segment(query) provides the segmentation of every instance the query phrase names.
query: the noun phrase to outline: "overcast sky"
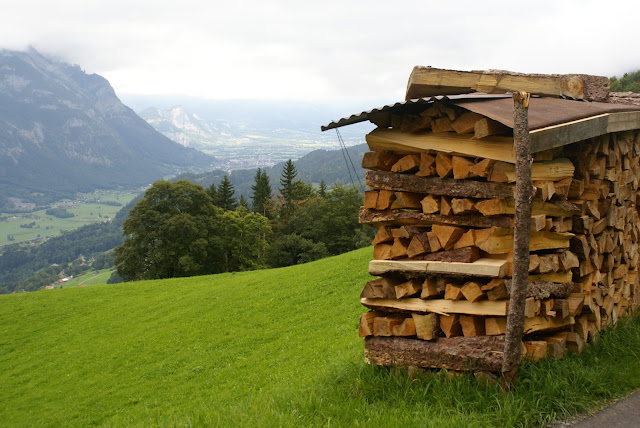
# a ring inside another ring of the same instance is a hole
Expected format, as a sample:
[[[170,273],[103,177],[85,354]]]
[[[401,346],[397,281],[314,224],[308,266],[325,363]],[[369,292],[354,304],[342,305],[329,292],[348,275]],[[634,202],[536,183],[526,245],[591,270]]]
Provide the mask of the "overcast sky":
[[[640,68],[638,17],[640,13],[640,1],[585,1],[376,1],[305,1],[253,0],[249,1],[137,0],[0,0],[0,47],[19,50],[31,45],[43,53],[53,54],[107,78],[118,94],[180,94],[208,98],[237,98],[335,100],[379,99],[401,100],[413,65],[421,65],[466,70],[491,68],[533,73],[584,73],[611,76]]]

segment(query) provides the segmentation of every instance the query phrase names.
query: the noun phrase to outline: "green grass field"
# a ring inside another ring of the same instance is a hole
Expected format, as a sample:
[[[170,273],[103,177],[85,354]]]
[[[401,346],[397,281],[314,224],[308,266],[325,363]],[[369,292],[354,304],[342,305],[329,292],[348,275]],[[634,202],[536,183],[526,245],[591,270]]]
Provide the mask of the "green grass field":
[[[508,392],[467,375],[456,379],[430,373],[411,381],[403,371],[366,366],[362,356],[363,341],[357,335],[358,318],[364,310],[359,303],[359,294],[368,277],[367,268],[372,248],[365,249],[299,266],[270,270],[189,278],[73,288],[0,296],[0,424],[4,427],[25,426],[364,426],[368,427],[445,426],[543,426],[548,421],[590,408],[640,386],[640,321],[625,323],[605,334],[583,354],[566,356],[563,360],[524,364],[517,389]]]
[[[97,274],[95,271],[91,270],[87,272],[60,285],[60,288],[66,288],[78,286],[82,285],[86,286],[99,285],[106,284],[111,275],[115,268],[110,268],[97,271]]]
[[[0,245],[31,240],[41,237],[58,236],[62,231],[75,229],[84,225],[112,219],[119,210],[137,196],[140,192],[122,191],[106,191],[80,195],[78,201],[85,200],[85,202],[78,202],[74,204],[70,201],[60,201],[53,205],[67,207],[68,212],[72,213],[75,217],[59,218],[46,214],[44,210],[34,212],[26,214],[14,214],[0,213],[0,217],[7,218],[0,222]],[[107,205],[99,202],[86,202],[87,199],[98,199],[102,202],[106,201],[117,202],[122,206]],[[23,225],[29,225],[32,221],[36,223],[31,228],[19,227]],[[9,240],[10,235],[14,240]]]

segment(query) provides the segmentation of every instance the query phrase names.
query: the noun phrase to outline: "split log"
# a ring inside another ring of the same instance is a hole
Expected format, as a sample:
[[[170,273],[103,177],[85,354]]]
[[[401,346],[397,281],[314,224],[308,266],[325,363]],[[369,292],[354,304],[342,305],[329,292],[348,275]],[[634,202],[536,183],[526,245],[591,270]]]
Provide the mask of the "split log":
[[[548,255],[539,256],[539,264],[538,269],[539,273],[543,274],[552,272],[556,272],[559,270],[560,266],[557,254],[550,254]]]
[[[433,225],[432,232],[437,236],[441,246],[443,248],[446,250],[451,250],[459,238],[464,234],[465,230],[461,228],[457,227],[441,225]]]
[[[389,255],[391,259],[398,259],[407,257],[407,250],[410,240],[406,238],[395,238],[392,247],[391,247]]]
[[[464,296],[461,289],[461,286],[454,284],[450,283],[446,284],[444,299],[447,300],[463,300]]]
[[[377,170],[390,171],[392,166],[399,160],[401,156],[397,154],[387,151],[370,151],[372,152],[367,152],[363,155],[362,166],[363,169]]]
[[[416,193],[431,194],[437,196],[447,196],[465,198],[481,198],[488,199],[492,198],[513,199],[514,186],[510,184],[492,183],[478,181],[468,180],[442,179],[437,177],[420,177],[413,175],[401,174],[383,171],[368,171],[366,174],[366,185],[373,189],[380,189],[394,191],[404,191]]]
[[[570,217],[580,212],[578,207],[566,201],[558,201],[548,202],[534,201],[532,205],[532,216],[542,215],[556,217]],[[496,199],[482,200],[476,203],[475,208],[482,214],[486,216],[513,214],[515,213],[515,200]]]
[[[411,133],[420,131],[428,129],[433,125],[433,119],[430,117],[417,114],[405,114],[402,121],[400,128],[401,132],[407,132]]]
[[[428,214],[432,214],[440,212],[440,198],[437,198],[432,195],[428,195],[421,200],[421,205],[423,213]]]
[[[407,249],[407,256],[410,258],[415,258],[415,257],[425,253],[431,251],[431,247],[430,247],[427,233],[420,234],[416,234],[412,236],[410,243]]]
[[[440,178],[447,178],[453,175],[453,168],[452,163],[451,156],[445,154],[439,151],[436,156],[436,172]]]
[[[449,117],[441,117],[436,119],[433,123],[431,128],[433,133],[447,133],[453,131],[452,122]]]
[[[421,292],[421,287],[422,281],[415,279],[410,279],[410,280],[397,285],[394,287],[395,291],[395,297],[400,300],[401,298],[413,296]]]
[[[531,359],[533,362],[537,362],[543,358],[547,355],[548,347],[548,343],[545,341],[524,341],[524,343],[526,350],[525,358]]]
[[[429,299],[443,297],[444,291],[446,287],[446,281],[442,278],[438,278],[429,276],[425,279],[422,285],[421,295],[420,298],[423,299]]]
[[[462,134],[474,132],[475,127],[477,122],[485,118],[483,116],[474,112],[468,111],[459,116],[456,120],[452,122],[451,126],[458,134]]]
[[[420,156],[417,154],[410,154],[401,158],[392,166],[391,171],[398,173],[408,173],[417,172],[420,166]]]
[[[416,329],[415,324],[413,318],[404,318],[400,324],[394,326],[392,330],[393,336],[400,337],[412,336],[416,336]]]
[[[378,278],[367,282],[361,293],[360,298],[396,298],[395,285],[399,285],[398,284],[403,281],[395,279],[391,277],[386,277],[382,278]]]
[[[373,330],[374,336],[393,336],[393,328],[399,325],[403,322],[404,318],[399,317],[387,316],[381,316],[375,318],[373,324]]]
[[[492,168],[496,161],[491,159],[484,159],[469,168],[469,173],[470,177],[479,177],[486,178],[489,174]]]
[[[385,210],[390,208],[395,199],[395,192],[393,191],[383,189],[378,192],[378,197],[376,203],[376,210]]]
[[[416,334],[419,339],[426,340],[432,340],[436,338],[439,332],[439,328],[438,315],[434,313],[424,315],[416,314],[412,314],[412,318],[414,323]]]
[[[482,250],[490,254],[503,254],[511,252],[514,247],[514,238],[513,231],[509,229],[491,228],[493,229],[476,230],[475,234],[476,238],[476,246]],[[559,233],[542,231],[540,232],[529,232],[529,251],[534,251],[550,249],[566,248],[570,248],[570,240],[574,235],[570,233]]]
[[[359,337],[363,337],[370,336],[374,334],[374,319],[379,316],[382,316],[382,313],[373,311],[365,312],[361,317],[359,327]]]
[[[467,179],[470,175],[470,168],[476,164],[471,160],[463,157],[457,156],[452,156],[452,162],[453,178],[457,180],[463,179]]]
[[[489,283],[482,287],[482,291],[486,291],[489,300],[501,300],[505,299],[509,297],[509,289],[506,284],[504,279],[492,279]]]
[[[390,260],[392,257],[392,251],[393,243],[381,243],[374,245],[373,258],[377,260]]]
[[[528,318],[524,318],[524,334],[530,334],[543,331],[548,331],[561,329],[574,324],[575,322],[575,318],[571,317],[564,318],[564,319],[552,317],[538,316],[540,317]],[[485,319],[485,330],[487,335],[500,335],[506,333],[506,326],[507,320],[503,317],[494,318],[493,316]]]
[[[453,214],[458,215],[466,215],[471,214],[478,211],[477,210],[473,201],[467,198],[460,199],[458,198],[453,198],[451,202],[451,206],[452,208]]]
[[[466,338],[462,337],[442,338],[432,341],[393,337],[394,338],[366,337],[365,342],[365,358],[368,363],[384,366],[414,366],[428,368],[442,368],[454,370],[474,370],[495,372],[500,370],[503,356],[504,337],[495,337],[479,336]]]
[[[395,201],[391,204],[390,209],[422,209],[421,200],[423,199],[423,195],[414,193],[404,192],[395,192]]]
[[[568,297],[571,293],[574,285],[570,282],[562,283],[555,283],[548,281],[529,281],[526,290],[526,298],[532,297],[539,301],[551,297],[561,298],[563,299]],[[507,290],[511,290],[512,284],[511,285],[512,279],[506,279],[505,283]]]
[[[439,316],[439,320],[441,329],[447,338],[461,336],[462,334],[462,327],[460,323],[460,315],[456,314],[452,314],[448,315],[443,314]]]
[[[477,139],[485,138],[486,137],[504,133],[509,132],[510,128],[497,121],[487,118],[482,118],[475,123],[474,128],[474,137]]]
[[[460,318],[460,323],[462,328],[463,336],[468,337],[485,336],[485,323],[484,318],[475,316],[461,315]]]
[[[478,260],[480,256],[478,248],[474,247],[466,247],[458,249],[438,252],[416,256],[413,260],[435,261],[444,262],[472,263]]]
[[[455,250],[467,247],[475,246],[475,229],[471,229],[467,231],[455,242],[454,246],[454,250]]]
[[[426,226],[434,224],[439,224],[457,226],[484,228],[498,227],[507,228],[511,226],[511,219],[507,216],[497,216],[487,217],[474,215],[464,216],[443,216],[439,214],[427,214],[415,212],[388,210],[381,211],[361,208],[359,215],[359,221],[361,224],[384,225],[407,225]]]
[[[418,176],[432,176],[436,174],[435,164],[436,160],[435,156],[428,153],[422,152],[420,155],[420,164],[418,172],[415,174]]]
[[[444,216],[450,216],[454,213],[453,212],[451,205],[451,198],[446,196],[442,196],[440,202],[440,214]]]
[[[377,201],[379,192],[377,191],[365,191],[364,196],[364,208],[372,209],[376,209],[377,207]]]
[[[474,302],[480,300],[486,296],[482,289],[481,285],[475,282],[471,281],[466,283],[461,287],[461,291],[467,301]]]
[[[372,243],[374,245],[382,243],[390,242],[394,239],[391,232],[391,228],[386,226],[381,226],[378,230],[374,239]]]

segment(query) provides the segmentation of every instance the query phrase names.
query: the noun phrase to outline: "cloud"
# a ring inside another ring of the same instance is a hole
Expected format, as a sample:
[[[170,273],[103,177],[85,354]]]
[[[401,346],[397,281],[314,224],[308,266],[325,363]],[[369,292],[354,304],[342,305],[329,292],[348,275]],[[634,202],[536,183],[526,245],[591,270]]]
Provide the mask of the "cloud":
[[[638,16],[640,4],[615,0],[604,3],[595,1],[541,1],[531,2],[483,1],[432,2],[344,1],[307,2],[276,0],[268,2],[259,1],[209,2],[124,1],[96,2],[60,0],[56,2],[28,0],[9,4],[0,17],[0,39],[5,48],[20,49],[28,45],[78,64],[87,71],[105,75],[119,93],[182,94],[211,98],[358,99],[401,99],[411,70],[415,64],[467,70],[493,68],[525,72],[617,75],[640,68],[640,59],[629,46],[638,39],[634,25],[623,25],[625,16]]]

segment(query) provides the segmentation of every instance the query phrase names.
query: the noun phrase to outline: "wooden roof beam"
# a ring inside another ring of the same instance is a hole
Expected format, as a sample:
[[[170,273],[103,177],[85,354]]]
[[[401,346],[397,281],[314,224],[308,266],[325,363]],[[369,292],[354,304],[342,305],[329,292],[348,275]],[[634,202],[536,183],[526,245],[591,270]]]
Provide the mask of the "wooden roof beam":
[[[533,95],[554,96],[563,96],[578,99],[584,99],[593,101],[608,102],[609,96],[609,79],[605,77],[579,74],[552,75],[538,74],[525,74],[499,70],[475,71],[461,71],[440,69],[429,67],[415,66],[409,79],[405,100],[442,95],[451,95],[478,92],[493,94],[499,94],[517,91],[529,92]]]

